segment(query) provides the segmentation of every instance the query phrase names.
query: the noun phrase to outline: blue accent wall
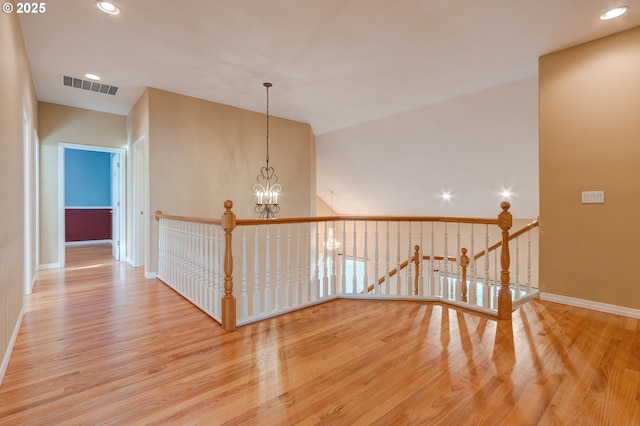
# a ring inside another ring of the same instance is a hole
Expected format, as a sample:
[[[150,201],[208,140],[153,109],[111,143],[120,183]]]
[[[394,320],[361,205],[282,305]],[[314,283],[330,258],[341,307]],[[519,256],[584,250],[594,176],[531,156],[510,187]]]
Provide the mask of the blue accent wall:
[[[65,207],[86,207],[111,206],[111,153],[105,152],[89,151],[65,148]]]

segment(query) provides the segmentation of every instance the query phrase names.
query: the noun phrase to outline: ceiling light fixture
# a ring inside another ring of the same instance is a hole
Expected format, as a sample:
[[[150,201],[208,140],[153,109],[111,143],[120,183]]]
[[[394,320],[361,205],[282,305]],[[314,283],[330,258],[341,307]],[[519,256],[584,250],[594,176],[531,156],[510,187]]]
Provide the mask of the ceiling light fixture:
[[[622,15],[628,11],[629,7],[625,6],[620,6],[622,7],[617,7],[609,10],[602,14],[600,17],[601,20],[611,20],[616,18]]]
[[[269,89],[273,84],[266,82],[262,84],[266,89],[267,94],[266,111],[266,166],[260,169],[260,173],[257,177],[257,183],[253,184],[252,189],[256,199],[256,203],[255,212],[259,214],[259,219],[275,219],[275,215],[280,211],[278,200],[279,193],[283,190],[278,182],[278,178],[275,173],[274,168],[269,166]]]
[[[87,78],[91,80],[97,81],[101,80],[101,77],[95,74],[90,73],[86,73],[85,76]]]
[[[501,196],[506,199],[509,199],[512,195],[512,193],[508,190],[504,190],[501,192]]]
[[[97,2],[96,0],[96,6],[103,12],[112,15],[116,15],[120,12],[119,8],[112,3],[108,1],[102,1],[98,0]]]
[[[445,192],[441,194],[441,198],[444,200],[451,200],[452,196],[449,192]]]

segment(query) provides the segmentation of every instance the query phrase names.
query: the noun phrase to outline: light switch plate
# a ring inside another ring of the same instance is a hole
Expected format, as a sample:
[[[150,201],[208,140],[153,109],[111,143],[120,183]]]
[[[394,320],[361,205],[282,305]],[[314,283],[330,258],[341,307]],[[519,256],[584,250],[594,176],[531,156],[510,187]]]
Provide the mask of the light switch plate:
[[[582,202],[583,204],[594,203],[604,203],[604,191],[582,191]]]

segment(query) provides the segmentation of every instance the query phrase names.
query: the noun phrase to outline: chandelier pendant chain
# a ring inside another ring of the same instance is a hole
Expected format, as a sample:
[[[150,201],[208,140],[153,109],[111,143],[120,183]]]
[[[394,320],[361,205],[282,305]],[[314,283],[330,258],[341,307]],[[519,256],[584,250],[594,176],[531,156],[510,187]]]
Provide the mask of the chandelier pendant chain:
[[[270,131],[269,122],[269,89],[273,84],[266,82],[262,84],[266,89],[266,98],[267,102],[266,109],[266,167],[260,168],[260,173],[257,177],[257,182],[252,187],[256,201],[255,211],[258,215],[258,219],[274,219],[276,214],[281,210],[278,201],[279,194],[282,190],[281,186],[278,182],[278,178],[273,168],[269,166],[269,135]]]
[[[266,107],[266,161],[267,171],[269,168],[269,114],[269,87],[271,87],[271,83],[263,83],[266,88],[266,100],[267,98]]]

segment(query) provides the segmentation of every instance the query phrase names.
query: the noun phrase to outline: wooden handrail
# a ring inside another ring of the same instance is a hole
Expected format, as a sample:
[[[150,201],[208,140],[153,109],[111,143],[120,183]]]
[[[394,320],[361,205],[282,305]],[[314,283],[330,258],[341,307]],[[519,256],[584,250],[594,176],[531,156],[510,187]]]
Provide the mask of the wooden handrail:
[[[178,220],[197,223],[219,225],[223,224],[221,219],[202,218],[185,216],[169,215],[165,214],[158,210],[155,213],[155,220],[158,221],[161,219]]]
[[[539,226],[539,219],[537,219],[532,222],[528,224],[524,227],[510,235],[508,241],[515,239],[532,229]],[[488,247],[487,253],[488,252],[494,251],[502,245],[502,241],[499,241]],[[483,250],[474,255],[474,261],[485,255],[485,250]]]
[[[339,216],[299,217],[295,218],[259,219],[236,219],[236,226],[251,225],[309,223],[347,221],[381,221],[404,222],[436,222],[482,224],[498,225],[496,219],[458,217],[424,216],[377,216],[341,215]],[[155,218],[157,221],[161,218],[188,221],[197,223],[212,224],[222,224],[220,219],[203,218],[186,216],[170,215],[165,214],[160,211],[156,211]]]

